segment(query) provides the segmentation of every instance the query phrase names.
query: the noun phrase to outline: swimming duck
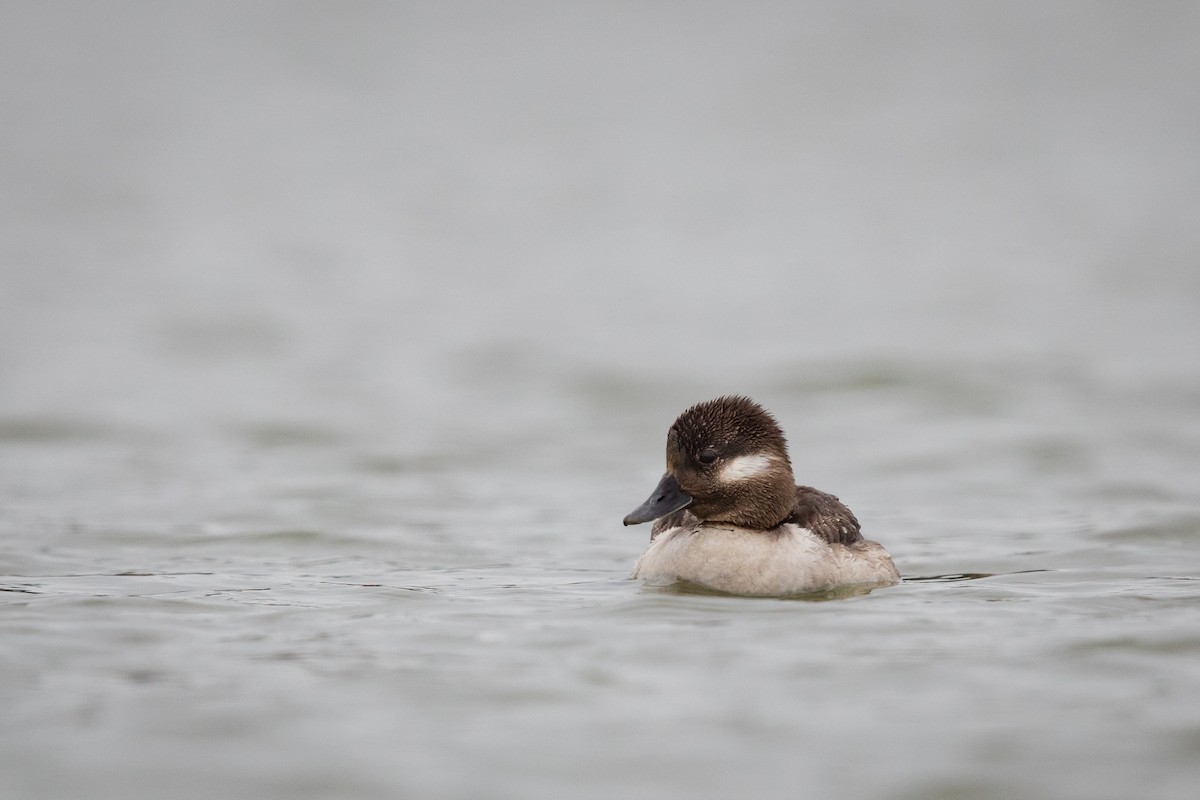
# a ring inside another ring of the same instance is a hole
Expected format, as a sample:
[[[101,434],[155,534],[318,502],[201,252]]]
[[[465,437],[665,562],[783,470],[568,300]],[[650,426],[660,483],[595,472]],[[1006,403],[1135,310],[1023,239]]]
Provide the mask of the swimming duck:
[[[878,587],[897,583],[901,578],[889,554],[880,544],[863,538],[856,516],[835,496],[795,482],[783,432],[769,411],[744,396],[727,396],[697,404],[682,413],[668,431],[666,451],[667,470],[649,499],[623,519],[626,526],[655,520],[648,549],[637,560],[632,576],[654,584],[686,583],[725,593],[752,596],[782,596],[812,593],[847,586]]]

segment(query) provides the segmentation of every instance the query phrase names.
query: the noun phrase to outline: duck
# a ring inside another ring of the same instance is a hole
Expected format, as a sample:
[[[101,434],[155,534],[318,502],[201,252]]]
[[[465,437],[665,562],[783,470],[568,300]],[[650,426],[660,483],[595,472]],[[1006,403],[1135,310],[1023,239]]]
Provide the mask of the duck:
[[[728,395],[694,405],[679,415],[667,433],[665,473],[648,499],[623,519],[626,526],[653,521],[649,546],[637,560],[631,576],[653,586],[681,585],[729,595],[778,597],[812,594],[852,587],[868,590],[900,583],[901,576],[886,548],[863,537],[857,517],[834,495],[795,482],[784,432],[770,412],[746,396]]]

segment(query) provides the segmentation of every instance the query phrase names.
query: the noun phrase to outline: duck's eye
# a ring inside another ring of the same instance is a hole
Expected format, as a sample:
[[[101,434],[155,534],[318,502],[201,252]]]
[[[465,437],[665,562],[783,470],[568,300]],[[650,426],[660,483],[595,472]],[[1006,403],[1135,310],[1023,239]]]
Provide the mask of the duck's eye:
[[[713,463],[717,460],[718,456],[717,452],[711,448],[706,448],[699,454],[698,459],[702,464],[709,465]]]

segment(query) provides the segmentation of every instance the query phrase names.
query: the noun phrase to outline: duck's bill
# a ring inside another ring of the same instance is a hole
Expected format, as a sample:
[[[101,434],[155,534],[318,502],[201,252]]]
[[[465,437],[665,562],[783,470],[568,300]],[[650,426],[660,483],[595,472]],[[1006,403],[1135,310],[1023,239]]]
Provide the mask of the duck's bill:
[[[623,523],[627,526],[650,521],[687,507],[693,502],[693,498],[683,492],[675,478],[671,473],[666,473],[650,497],[640,506],[625,517]]]

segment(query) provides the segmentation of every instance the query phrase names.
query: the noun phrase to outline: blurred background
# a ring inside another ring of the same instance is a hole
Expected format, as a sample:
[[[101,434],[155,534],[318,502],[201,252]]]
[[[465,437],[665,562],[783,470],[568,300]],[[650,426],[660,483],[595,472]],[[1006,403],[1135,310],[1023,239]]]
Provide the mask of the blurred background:
[[[475,417],[480,400],[506,407],[529,400],[486,383],[524,369],[544,378],[612,374],[630,384],[684,380],[735,391],[762,372],[793,379],[826,366],[854,361],[1070,365],[1113,380],[1174,382],[1194,370],[1200,234],[1199,58],[1192,46],[1200,15],[1190,4],[1022,3],[987,10],[951,4],[625,3],[216,3],[183,9],[151,3],[11,4],[4,10],[3,47],[3,404],[7,414],[75,415],[84,393],[90,418],[173,428],[211,418],[369,419],[376,424],[447,408]]]
[[[344,708],[404,707],[410,697],[387,681],[412,666],[382,642],[425,648],[435,664],[481,658],[467,643],[541,607],[500,587],[537,585],[585,611],[561,630],[599,625],[580,659],[601,670],[615,636],[646,636],[647,649],[609,664],[608,686],[661,665],[652,620],[675,619],[680,637],[739,606],[673,606],[622,581],[646,537],[618,523],[655,485],[667,426],[686,405],[724,393],[748,393],[775,411],[790,437],[798,480],[841,494],[910,575],[1089,568],[1075,626],[1102,615],[1114,590],[1162,600],[1139,580],[1197,575],[1194,542],[1200,527],[1200,7],[1193,3],[377,2],[254,2],[5,3],[0,11],[0,569],[9,591],[7,786],[19,796],[87,796],[97,763],[125,794],[156,796],[182,773],[216,794],[381,796],[416,787],[430,796],[563,796],[583,774],[604,792],[656,786],[657,766],[635,760],[617,779],[599,761],[622,763],[622,743],[685,741],[674,762],[689,792],[724,786],[706,756],[739,740],[767,754],[780,729],[697,726],[682,700],[648,725],[610,712],[607,747],[519,718],[506,729],[516,753],[552,752],[566,768],[549,778],[524,754],[491,763],[484,739],[463,746],[450,693],[416,717],[431,733],[428,764],[397,776],[362,748],[395,732],[387,719],[362,732]],[[1135,791],[1146,798],[1190,783],[1200,722],[1133,715],[1144,742],[1192,742],[1154,762],[1161,785],[1132,768],[1146,753],[1106,750],[1131,718],[1091,718],[1092,741],[1055,729],[998,765],[980,754],[982,782],[924,783],[901,734],[880,737],[876,779],[824,772],[815,788],[864,796],[973,785],[976,798],[1047,786],[1046,759],[1092,771],[1094,783],[1050,782],[1059,797]],[[267,697],[280,675],[248,666],[283,651],[329,694],[307,706],[254,706],[222,746],[185,726],[164,737],[155,717],[104,716],[155,685],[162,714],[188,719],[199,674],[229,676],[225,697]],[[428,601],[426,625],[465,625],[465,638],[382,624],[306,650],[328,620],[287,616],[298,633],[281,644],[244,605],[251,587],[283,610],[367,606],[390,621],[399,595],[420,588],[500,614],[458,619],[459,607]],[[205,658],[176,641],[178,620],[162,619],[151,656],[87,623],[98,599],[132,631],[156,626],[133,576],[162,581],[226,634]],[[1140,647],[1140,621],[1120,692],[1165,669],[1157,700],[1171,707],[1195,687],[1195,673]],[[358,761],[301,783],[250,780],[294,770],[330,722]],[[813,760],[834,765],[870,711],[862,705],[820,719],[811,742]],[[1011,742],[1057,679],[1024,674],[1003,702]],[[486,688],[515,662],[499,659],[462,678],[473,707],[504,713],[513,694]],[[187,750],[220,762],[227,747],[258,749],[262,763],[218,775],[188,769]],[[1025,663],[1057,658],[1062,609],[1042,606],[1046,649],[1011,654]],[[969,717],[968,691],[897,714]],[[299,747],[270,737],[296,715],[315,724]],[[729,683],[711,662],[691,677],[701,695]],[[456,757],[475,763],[477,781],[439,782]],[[754,669],[776,663],[746,640],[729,642]],[[971,734],[949,728],[921,741],[950,749]],[[149,741],[165,778],[139,782]],[[589,672],[565,694],[602,699]],[[1114,686],[1100,683],[1070,702],[1102,703]],[[925,603],[910,585],[875,603]],[[991,629],[997,636],[1029,634],[1029,617]],[[541,633],[526,652],[577,645]],[[962,669],[996,663],[983,640]],[[335,677],[350,674],[372,687],[369,701]],[[1195,600],[1194,584],[1172,583],[1174,601]],[[961,611],[943,611],[974,631],[987,624]],[[895,621],[875,618],[864,630],[896,632]],[[1036,604],[1047,588],[1010,590]],[[893,649],[871,664],[890,674]]]

